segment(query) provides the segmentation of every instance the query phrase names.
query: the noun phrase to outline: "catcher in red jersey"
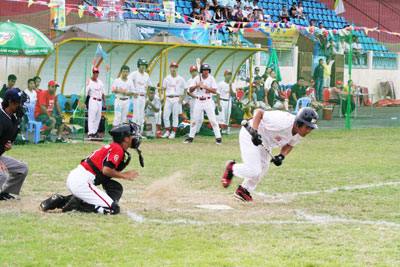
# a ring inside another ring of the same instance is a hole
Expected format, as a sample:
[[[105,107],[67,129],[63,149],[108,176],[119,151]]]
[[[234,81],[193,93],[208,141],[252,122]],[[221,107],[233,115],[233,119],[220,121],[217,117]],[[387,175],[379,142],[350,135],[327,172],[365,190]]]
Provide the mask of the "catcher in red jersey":
[[[138,176],[138,172],[134,170],[123,172],[123,170],[130,162],[131,156],[127,149],[131,148],[136,149],[139,154],[140,164],[144,167],[142,155],[139,149],[140,141],[140,126],[134,123],[123,124],[113,127],[109,132],[112,137],[114,142],[106,145],[94,152],[80,163],[77,168],[71,171],[67,180],[67,187],[73,195],[65,196],[55,194],[43,201],[40,205],[40,210],[45,211],[60,208],[65,212],[75,210],[85,212],[92,212],[104,214],[118,214],[120,210],[118,203],[122,195],[123,189],[122,185],[111,178],[117,178],[131,180]],[[104,191],[99,188],[100,184]]]

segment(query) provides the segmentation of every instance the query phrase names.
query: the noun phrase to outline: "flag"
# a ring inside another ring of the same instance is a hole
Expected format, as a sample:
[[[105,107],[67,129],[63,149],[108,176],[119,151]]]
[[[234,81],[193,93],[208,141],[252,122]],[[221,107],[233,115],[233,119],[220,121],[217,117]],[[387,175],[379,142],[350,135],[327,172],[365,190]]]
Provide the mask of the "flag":
[[[276,72],[276,79],[279,83],[282,80],[279,67],[279,61],[276,52],[275,48],[273,48],[267,64],[267,68],[270,67]]]
[[[107,58],[108,56],[108,54],[103,51],[102,48],[101,44],[98,44],[98,45],[97,49],[96,54],[101,54],[103,58],[103,60]]]
[[[335,9],[336,14],[344,13],[345,12],[344,3],[343,5],[343,0],[335,0],[334,11]]]

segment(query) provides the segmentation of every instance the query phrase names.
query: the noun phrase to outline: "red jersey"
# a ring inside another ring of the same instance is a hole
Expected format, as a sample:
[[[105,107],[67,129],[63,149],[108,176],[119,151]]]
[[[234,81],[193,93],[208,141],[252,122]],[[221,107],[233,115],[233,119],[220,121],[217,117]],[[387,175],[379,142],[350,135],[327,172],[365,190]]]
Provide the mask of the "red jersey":
[[[40,106],[43,105],[47,107],[47,110],[50,115],[52,114],[56,101],[57,103],[57,98],[55,94],[51,96],[47,90],[41,90],[37,92],[37,101],[36,103],[34,116],[35,118],[42,113]]]
[[[121,162],[123,161],[124,157],[124,150],[120,144],[114,142],[103,147],[92,153],[89,157],[93,163],[98,169],[101,172],[104,166],[106,166],[113,169],[116,169]],[[82,160],[81,164],[85,169],[96,175],[96,174],[92,169],[88,163],[89,162],[83,161]]]

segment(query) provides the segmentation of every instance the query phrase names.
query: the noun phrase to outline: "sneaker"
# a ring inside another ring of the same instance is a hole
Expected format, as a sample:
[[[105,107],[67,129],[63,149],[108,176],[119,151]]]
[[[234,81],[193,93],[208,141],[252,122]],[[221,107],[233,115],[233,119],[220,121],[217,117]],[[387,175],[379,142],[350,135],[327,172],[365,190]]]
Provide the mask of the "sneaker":
[[[162,137],[163,138],[168,138],[170,136],[170,132],[168,131],[166,131]]]
[[[156,137],[158,138],[162,138],[162,136],[161,132],[157,132]]]
[[[220,138],[216,138],[216,144],[218,145],[222,145],[222,139]]]
[[[176,134],[175,132],[172,132],[169,136],[168,138],[170,139],[174,139]]]
[[[60,137],[56,139],[55,142],[56,143],[67,143],[67,141],[62,137]]]
[[[234,196],[239,199],[245,202],[252,202],[253,200],[253,199],[247,189],[243,188],[240,184],[238,188],[235,192],[234,195]]]
[[[0,195],[0,200],[12,200],[16,199],[15,197],[6,192],[1,192]]]
[[[62,195],[58,194],[53,194],[51,197],[41,202],[39,209],[43,211],[52,210],[58,208],[62,208],[64,205],[66,201],[64,197]]]
[[[194,138],[189,137],[182,143],[193,143]]]
[[[229,160],[226,165],[226,167],[221,179],[222,186],[226,188],[230,185],[231,182],[233,177],[233,169],[232,171],[233,166],[235,163],[235,161],[231,160]]]

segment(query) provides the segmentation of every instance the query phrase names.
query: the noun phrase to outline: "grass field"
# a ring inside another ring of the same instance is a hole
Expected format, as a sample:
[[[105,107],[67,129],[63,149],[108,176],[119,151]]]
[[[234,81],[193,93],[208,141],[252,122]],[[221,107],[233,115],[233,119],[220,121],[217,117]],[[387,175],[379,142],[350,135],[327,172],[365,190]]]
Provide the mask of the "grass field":
[[[400,128],[315,131],[298,144],[280,168],[272,165],[253,195],[255,203],[243,203],[233,198],[233,192],[241,181],[236,177],[228,189],[221,188],[220,179],[227,159],[241,160],[237,134],[224,138],[222,146],[216,146],[213,137],[198,137],[193,144],[182,144],[183,139],[169,140],[144,140],[142,147],[146,167],[140,170],[136,154],[128,168],[138,168],[141,174],[135,181],[122,181],[124,193],[121,203],[121,215],[115,216],[76,213],[43,213],[38,210],[39,203],[53,193],[68,194],[65,183],[68,173],[84,158],[102,144],[53,144],[16,146],[6,154],[28,162],[30,171],[22,190],[20,201],[0,202],[0,262],[1,266],[53,265],[90,266],[272,266],[400,266],[400,158],[399,154]],[[215,211],[196,207],[203,204],[228,205],[233,209]]]

